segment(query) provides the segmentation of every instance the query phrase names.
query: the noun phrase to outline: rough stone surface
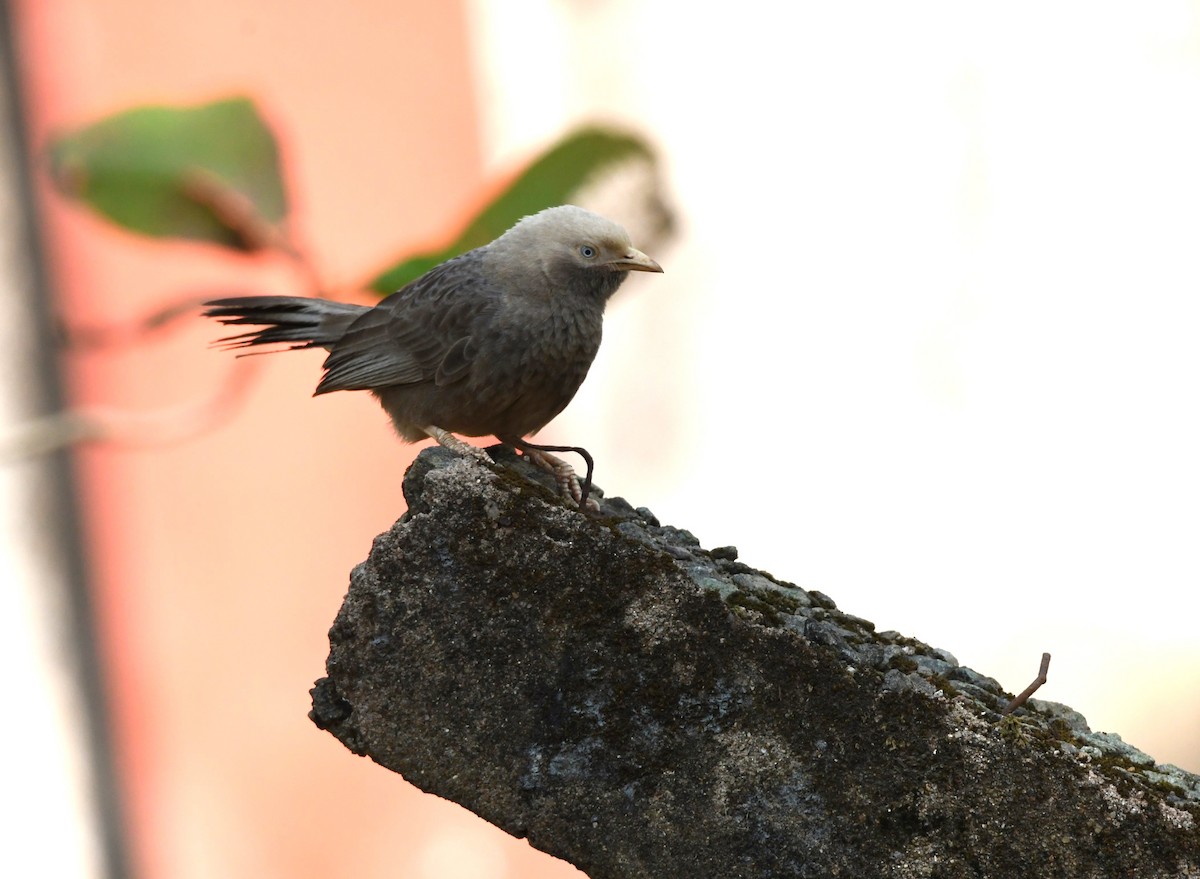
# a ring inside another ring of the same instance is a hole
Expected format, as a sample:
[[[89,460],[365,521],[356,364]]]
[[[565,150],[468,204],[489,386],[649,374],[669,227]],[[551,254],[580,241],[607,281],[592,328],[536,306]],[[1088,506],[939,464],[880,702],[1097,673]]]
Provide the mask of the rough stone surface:
[[[581,868],[593,879],[641,877],[1200,877],[1200,780],[1176,767],[1159,765],[1112,734],[1092,733],[1078,712],[1037,699],[1003,720],[998,712],[1011,697],[992,679],[959,665],[951,654],[844,613],[823,593],[805,591],[738,561],[735,547],[706,552],[693,536],[618,498],[604,499],[598,517],[567,509],[533,470],[509,457],[492,469],[436,449],[423,452],[404,480],[410,509],[352,573],[350,591],[332,629],[327,675],[314,686],[312,719],[351,749]]]

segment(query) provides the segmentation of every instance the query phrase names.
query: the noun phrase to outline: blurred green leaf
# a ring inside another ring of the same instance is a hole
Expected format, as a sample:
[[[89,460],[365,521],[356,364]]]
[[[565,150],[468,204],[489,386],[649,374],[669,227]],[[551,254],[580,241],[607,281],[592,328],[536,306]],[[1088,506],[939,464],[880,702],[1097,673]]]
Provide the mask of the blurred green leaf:
[[[368,288],[381,294],[389,294],[423,274],[436,265],[459,254],[488,243],[506,231],[521,218],[552,206],[570,202],[575,194],[604,172],[635,158],[655,162],[654,153],[645,141],[631,135],[606,129],[586,128],[570,134],[537,159],[496,199],[485,207],[450,245],[442,249],[412,256],[381,273],[368,283]]]
[[[62,195],[79,200],[122,227],[145,235],[200,240],[249,251],[273,242],[287,210],[275,136],[248,98],[237,97],[194,107],[146,106],[126,110],[52,140],[47,148],[53,181]]]

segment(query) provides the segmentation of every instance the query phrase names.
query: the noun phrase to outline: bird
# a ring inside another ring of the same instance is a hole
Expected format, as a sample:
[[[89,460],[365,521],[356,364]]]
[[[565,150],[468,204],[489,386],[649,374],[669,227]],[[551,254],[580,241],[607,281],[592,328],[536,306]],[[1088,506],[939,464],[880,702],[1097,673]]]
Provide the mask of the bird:
[[[488,452],[459,438],[494,436],[555,476],[561,495],[582,508],[598,508],[590,497],[592,457],[581,447],[539,445],[528,440],[568,406],[584,380],[601,344],[604,306],[632,271],[662,273],[659,263],[634,247],[624,227],[582,207],[561,204],[524,217],[492,242],[442,262],[372,307],[311,297],[259,296],[225,298],[206,301],[204,315],[225,325],[258,327],[216,341],[219,348],[236,349],[269,346],[274,350],[322,348],[328,351],[314,396],[339,391],[368,390],[378,399],[402,441],[416,442],[429,438],[454,451],[490,463]],[[571,464],[553,454],[556,450],[579,452],[588,465],[582,485]]]

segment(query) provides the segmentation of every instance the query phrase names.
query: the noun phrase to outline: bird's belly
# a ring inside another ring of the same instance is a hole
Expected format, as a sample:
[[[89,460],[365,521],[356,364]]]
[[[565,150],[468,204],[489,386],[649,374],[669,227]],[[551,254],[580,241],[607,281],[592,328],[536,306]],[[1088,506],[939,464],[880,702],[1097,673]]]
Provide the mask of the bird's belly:
[[[504,412],[498,413],[496,421],[502,424],[502,428],[493,432],[509,437],[523,437],[535,433],[547,424],[565,408],[573,398],[583,379],[583,374],[572,380],[568,375],[560,375],[559,381],[532,386],[517,396]]]
[[[503,435],[511,437],[523,437],[540,429],[562,411],[573,398],[585,378],[599,346],[599,332],[580,332],[575,328],[560,327],[557,333],[541,334],[535,339],[522,340],[523,344],[508,347],[509,357],[479,357],[479,364],[491,366],[472,371],[469,382],[476,387],[475,399],[491,401],[491,405],[481,407],[472,424],[463,426],[462,432],[468,435]]]
[[[554,320],[549,332],[544,322],[523,321],[518,325],[510,324],[489,338],[482,339],[463,378],[442,386],[430,381],[378,389],[376,393],[402,437],[412,440],[424,436],[423,427],[434,426],[465,436],[525,437],[542,428],[566,407],[582,384],[600,344],[600,313],[592,320],[580,321],[578,314],[566,322]]]

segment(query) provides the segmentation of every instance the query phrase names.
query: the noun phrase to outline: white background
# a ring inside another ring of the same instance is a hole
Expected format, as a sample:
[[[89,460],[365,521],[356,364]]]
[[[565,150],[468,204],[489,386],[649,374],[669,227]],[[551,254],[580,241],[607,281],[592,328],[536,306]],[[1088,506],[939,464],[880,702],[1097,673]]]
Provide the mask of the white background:
[[[743,561],[832,596],[842,608],[940,647],[1017,693],[1035,676],[1042,651],[1054,654],[1044,698],[1066,702],[1158,759],[1200,771],[1200,552],[1200,425],[1196,409],[1200,370],[1200,32],[1196,4],[774,3],[755,0],[717,7],[671,2],[477,2],[473,5],[489,151],[499,169],[512,165],[578,122],[607,119],[648,135],[660,148],[683,235],[659,258],[667,273],[630,282],[611,307],[601,356],[575,403],[542,435],[587,445],[598,459],[598,483],[698,535],[705,546],[737,544]]]

